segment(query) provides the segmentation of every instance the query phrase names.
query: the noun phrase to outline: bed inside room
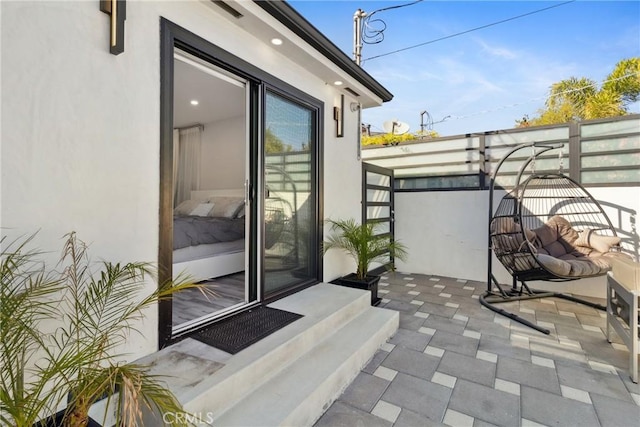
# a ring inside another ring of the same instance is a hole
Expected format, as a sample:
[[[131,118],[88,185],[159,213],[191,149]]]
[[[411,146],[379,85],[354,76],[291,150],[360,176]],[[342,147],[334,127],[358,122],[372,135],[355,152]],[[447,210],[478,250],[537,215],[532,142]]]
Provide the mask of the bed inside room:
[[[229,275],[244,270],[245,240],[245,210],[244,191],[240,189],[224,189],[220,190],[192,190],[190,199],[185,200],[174,208],[173,253],[173,261],[174,277],[185,272],[198,281]]]

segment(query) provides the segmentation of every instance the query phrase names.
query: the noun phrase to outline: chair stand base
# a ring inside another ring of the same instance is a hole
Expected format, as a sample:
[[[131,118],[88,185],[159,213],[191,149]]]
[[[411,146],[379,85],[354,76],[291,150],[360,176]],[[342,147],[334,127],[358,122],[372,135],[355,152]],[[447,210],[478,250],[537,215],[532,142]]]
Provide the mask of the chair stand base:
[[[552,297],[565,299],[574,302],[589,306],[603,311],[607,310],[605,306],[568,295],[560,293],[542,291],[530,289],[524,285],[525,291],[512,288],[507,291],[505,291],[500,288],[500,292],[487,291],[478,298],[482,305],[495,312],[545,334],[551,334],[549,330],[533,323],[515,314],[494,306],[495,304],[526,300]]]

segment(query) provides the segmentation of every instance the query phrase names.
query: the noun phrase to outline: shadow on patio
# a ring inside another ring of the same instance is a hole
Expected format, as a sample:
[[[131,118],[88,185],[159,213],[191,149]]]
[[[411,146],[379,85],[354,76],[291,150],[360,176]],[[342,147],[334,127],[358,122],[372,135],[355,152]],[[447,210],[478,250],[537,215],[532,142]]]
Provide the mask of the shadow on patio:
[[[628,368],[629,352],[614,332],[612,345],[606,342],[606,312],[556,298],[509,303],[501,306],[527,319],[550,329],[550,335],[545,335],[482,307],[477,299],[486,289],[485,283],[427,275],[390,273],[382,277],[380,285],[381,307],[400,311],[400,327],[395,336],[379,350],[353,382],[314,426],[426,426],[439,425],[464,426],[638,426],[640,421],[640,386],[630,380]]]

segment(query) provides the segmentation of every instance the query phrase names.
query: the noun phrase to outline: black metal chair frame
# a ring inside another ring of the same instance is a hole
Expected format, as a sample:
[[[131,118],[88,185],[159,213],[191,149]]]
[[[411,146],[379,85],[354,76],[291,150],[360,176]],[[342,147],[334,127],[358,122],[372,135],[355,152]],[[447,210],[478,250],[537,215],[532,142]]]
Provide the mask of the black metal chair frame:
[[[493,203],[494,191],[499,171],[504,162],[512,155],[518,151],[527,148],[531,148],[533,152],[525,161],[519,170],[512,194],[507,193],[503,198],[512,197],[516,209],[514,217],[517,223],[522,217],[522,198],[528,181],[535,177],[546,178],[550,176],[567,180],[574,186],[584,193],[597,208],[608,224],[609,229],[615,237],[615,229],[597,201],[578,183],[560,172],[553,175],[545,174],[544,176],[533,173],[522,185],[520,181],[525,170],[538,157],[547,151],[561,148],[565,145],[561,143],[544,143],[532,142],[517,146],[505,155],[497,165],[492,175],[489,196],[488,249],[488,268],[487,291],[480,296],[479,300],[482,305],[499,314],[546,334],[550,334],[550,331],[515,314],[495,306],[495,304],[534,299],[553,297],[560,298],[592,307],[600,310],[607,311],[605,306],[581,299],[564,293],[543,291],[532,289],[527,285],[526,281],[537,280],[556,282],[564,282],[593,276],[572,277],[560,276],[550,271],[537,261],[536,257],[530,255],[528,263],[534,263],[535,267],[525,271],[513,271],[505,265],[512,276],[512,283],[510,287],[500,284],[493,273],[492,267],[494,252],[491,227],[495,217]],[[522,240],[527,239],[522,229]]]

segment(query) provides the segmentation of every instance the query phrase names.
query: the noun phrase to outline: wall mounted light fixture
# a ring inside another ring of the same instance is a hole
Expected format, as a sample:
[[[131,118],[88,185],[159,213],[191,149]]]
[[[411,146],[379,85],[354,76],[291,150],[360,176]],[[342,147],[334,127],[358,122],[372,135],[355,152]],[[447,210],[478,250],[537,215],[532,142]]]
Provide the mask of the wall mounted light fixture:
[[[126,0],[100,0],[100,10],[110,16],[110,52],[114,55],[118,55],[124,51],[124,38],[126,14]]]

